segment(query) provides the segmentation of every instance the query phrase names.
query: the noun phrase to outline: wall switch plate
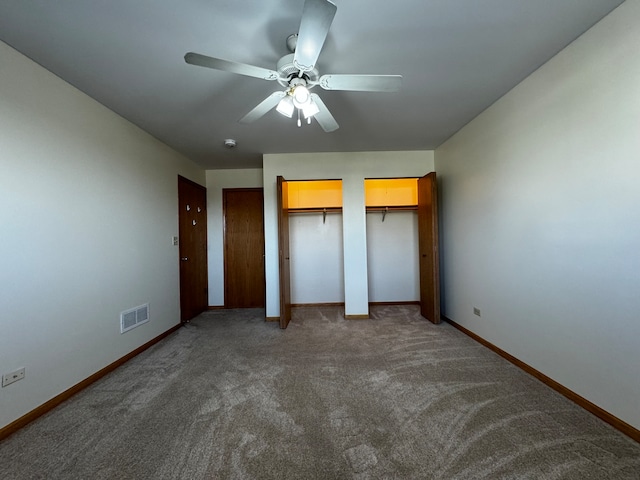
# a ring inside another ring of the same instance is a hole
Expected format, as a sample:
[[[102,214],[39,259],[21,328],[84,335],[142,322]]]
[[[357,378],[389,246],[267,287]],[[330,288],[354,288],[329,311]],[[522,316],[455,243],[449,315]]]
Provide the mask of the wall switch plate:
[[[25,368],[21,368],[13,372],[3,374],[2,379],[2,387],[4,387],[22,379],[25,377]]]
[[[474,307],[473,310],[474,315],[481,317],[479,316],[481,316],[481,312],[479,308]]]
[[[172,245],[174,246],[178,246],[178,236],[173,236],[172,239]]]

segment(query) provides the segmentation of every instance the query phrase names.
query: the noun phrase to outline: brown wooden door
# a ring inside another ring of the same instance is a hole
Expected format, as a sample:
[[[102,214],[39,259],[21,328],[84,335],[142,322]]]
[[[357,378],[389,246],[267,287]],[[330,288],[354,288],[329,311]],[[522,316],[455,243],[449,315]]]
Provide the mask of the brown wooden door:
[[[280,307],[280,328],[285,329],[288,325],[291,318],[290,277],[289,226],[288,201],[288,185],[282,176],[277,176],[277,198],[278,220],[279,261]]]
[[[437,189],[436,173],[432,172],[418,180],[418,219],[420,294],[421,315],[433,323],[440,323],[440,298],[438,224]]]
[[[232,308],[265,307],[264,241],[263,188],[253,189],[223,189],[224,226],[224,245],[225,307]]]
[[[207,251],[207,233],[206,192],[205,188],[179,175],[178,180],[179,212],[179,244],[180,266],[180,299],[181,321],[185,322],[191,319],[206,309],[208,304]]]

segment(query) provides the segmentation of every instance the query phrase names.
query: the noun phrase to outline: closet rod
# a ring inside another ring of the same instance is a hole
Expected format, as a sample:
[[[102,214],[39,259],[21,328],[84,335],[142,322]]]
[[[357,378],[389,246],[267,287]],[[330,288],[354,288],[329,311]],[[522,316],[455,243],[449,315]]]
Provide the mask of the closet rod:
[[[405,205],[403,206],[384,206],[366,207],[366,213],[370,213],[381,212],[382,214],[382,222],[384,222],[387,213],[394,211],[417,211],[417,205]]]
[[[315,208],[293,208],[288,210],[289,214],[304,213],[323,213],[323,224],[326,223],[326,217],[327,213],[342,213],[342,207],[317,207]]]

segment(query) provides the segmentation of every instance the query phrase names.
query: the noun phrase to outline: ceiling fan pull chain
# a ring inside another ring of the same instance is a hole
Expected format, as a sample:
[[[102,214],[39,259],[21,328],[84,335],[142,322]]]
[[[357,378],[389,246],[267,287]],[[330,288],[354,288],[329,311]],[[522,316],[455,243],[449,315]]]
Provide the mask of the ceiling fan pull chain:
[[[297,122],[297,126],[300,127],[301,127],[300,110],[301,109],[297,109],[297,116],[298,114]]]

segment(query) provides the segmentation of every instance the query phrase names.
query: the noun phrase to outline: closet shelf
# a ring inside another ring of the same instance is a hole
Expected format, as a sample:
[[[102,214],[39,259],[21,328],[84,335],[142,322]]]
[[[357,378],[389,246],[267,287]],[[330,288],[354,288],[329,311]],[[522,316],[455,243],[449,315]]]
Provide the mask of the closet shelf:
[[[313,208],[292,208],[288,209],[289,214],[290,213],[342,213],[342,207],[315,207]]]

